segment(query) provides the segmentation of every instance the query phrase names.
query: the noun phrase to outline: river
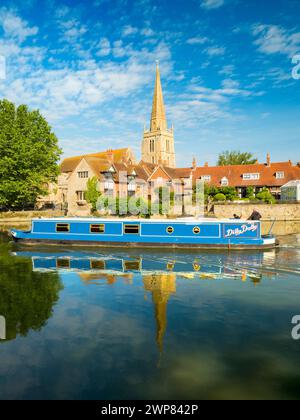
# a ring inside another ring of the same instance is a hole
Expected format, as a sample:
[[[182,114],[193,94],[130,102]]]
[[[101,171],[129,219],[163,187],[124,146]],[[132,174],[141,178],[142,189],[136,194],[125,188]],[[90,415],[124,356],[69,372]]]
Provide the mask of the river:
[[[100,251],[96,249],[29,248],[13,245],[5,234],[0,234],[0,399],[251,399],[300,399],[300,341],[292,339],[292,318],[300,312],[300,235],[280,237],[280,249],[267,252],[148,252]]]

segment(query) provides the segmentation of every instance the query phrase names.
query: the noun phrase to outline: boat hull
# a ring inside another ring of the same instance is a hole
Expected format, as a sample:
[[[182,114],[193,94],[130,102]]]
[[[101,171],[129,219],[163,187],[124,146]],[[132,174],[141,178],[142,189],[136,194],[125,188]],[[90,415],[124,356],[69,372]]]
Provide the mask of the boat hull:
[[[196,220],[188,221],[171,220],[165,221],[134,221],[129,219],[120,221],[95,219],[86,220],[80,219],[61,219],[57,220],[49,219],[38,219],[33,221],[31,231],[25,232],[14,230],[10,231],[15,242],[27,245],[38,245],[42,244],[60,246],[76,246],[110,248],[132,248],[155,249],[187,249],[191,250],[204,249],[226,249],[231,250],[271,249],[276,247],[276,239],[272,237],[262,237],[260,223],[256,222],[224,220],[225,221],[212,220],[208,221],[204,219],[203,221]],[[91,232],[96,226],[101,227],[102,232]],[[63,227],[69,230],[66,232],[58,232],[57,228]]]

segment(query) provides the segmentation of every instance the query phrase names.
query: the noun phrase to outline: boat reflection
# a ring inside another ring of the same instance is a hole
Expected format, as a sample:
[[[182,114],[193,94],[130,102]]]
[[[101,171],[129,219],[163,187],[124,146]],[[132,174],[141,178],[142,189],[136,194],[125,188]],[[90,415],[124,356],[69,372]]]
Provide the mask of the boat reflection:
[[[176,294],[176,280],[197,281],[232,280],[243,282],[250,282],[257,287],[265,276],[274,277],[277,273],[268,271],[264,268],[273,264],[277,255],[274,250],[267,253],[251,253],[247,254],[241,253],[210,253],[198,255],[179,253],[181,254],[160,254],[146,253],[137,255],[129,254],[105,254],[97,252],[69,251],[70,250],[57,253],[49,252],[17,252],[13,254],[17,257],[31,257],[33,272],[57,272],[61,273],[76,272],[84,285],[113,285],[119,281],[131,285],[138,274],[142,280],[145,291],[151,294],[154,307],[154,314],[156,325],[156,341],[159,352],[163,353],[163,342],[167,327],[167,308],[170,298]]]
[[[251,281],[256,284],[265,275],[273,276],[277,273],[271,269],[269,273],[267,268],[275,264],[276,250],[263,253],[210,253],[197,255],[191,254],[157,254],[151,253],[137,254],[107,254],[96,252],[68,251],[57,252],[14,252],[14,256],[31,258],[33,271],[56,271],[60,272],[71,271],[80,273],[82,279],[87,282],[106,279],[112,285],[118,278],[122,278],[129,282],[133,280],[133,275],[138,273],[143,276],[173,273],[178,277],[190,280],[200,279],[204,280],[233,279],[244,281]]]

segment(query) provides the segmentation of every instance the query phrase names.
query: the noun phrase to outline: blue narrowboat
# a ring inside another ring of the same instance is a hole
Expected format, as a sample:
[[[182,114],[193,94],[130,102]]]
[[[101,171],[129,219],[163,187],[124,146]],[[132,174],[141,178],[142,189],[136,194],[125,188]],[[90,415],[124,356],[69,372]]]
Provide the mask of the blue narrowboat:
[[[184,218],[171,220],[143,219],[130,219],[66,218],[48,219],[32,219],[32,226],[30,231],[11,230],[12,237],[17,242],[28,244],[37,244],[42,243],[54,245],[84,245],[104,247],[118,247],[163,248],[179,248],[197,249],[206,248],[217,249],[221,248],[230,249],[267,249],[274,248],[277,243],[276,238],[270,235],[262,236],[261,231],[261,222],[255,221],[206,219]]]

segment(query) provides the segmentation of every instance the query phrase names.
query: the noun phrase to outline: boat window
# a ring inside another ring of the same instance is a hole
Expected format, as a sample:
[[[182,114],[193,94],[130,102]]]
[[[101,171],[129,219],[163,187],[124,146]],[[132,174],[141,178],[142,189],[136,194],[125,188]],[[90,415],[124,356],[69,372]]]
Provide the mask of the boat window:
[[[56,224],[56,232],[70,232],[70,225],[68,224]]]
[[[101,260],[91,260],[90,267],[91,265],[91,269],[100,270],[105,270],[105,261]]]
[[[70,268],[70,260],[68,259],[58,259],[57,262],[57,268],[61,268],[68,269]]]
[[[169,226],[166,230],[168,234],[173,234],[174,232],[174,228],[171,226]]]
[[[200,234],[201,229],[199,228],[201,227],[196,226],[195,228],[194,226],[193,233],[196,234]]]
[[[124,261],[124,265],[123,266],[125,271],[135,270],[136,271],[140,271],[141,269],[141,261]]]
[[[124,234],[139,234],[140,228],[140,226],[138,225],[124,225]]]
[[[105,233],[105,225],[103,224],[93,224],[91,225],[90,226],[90,232],[93,233]]]

